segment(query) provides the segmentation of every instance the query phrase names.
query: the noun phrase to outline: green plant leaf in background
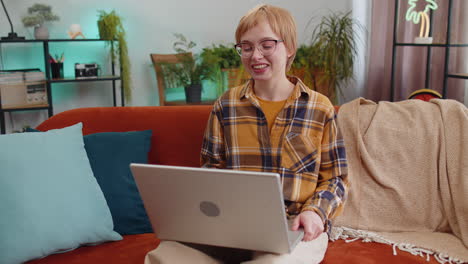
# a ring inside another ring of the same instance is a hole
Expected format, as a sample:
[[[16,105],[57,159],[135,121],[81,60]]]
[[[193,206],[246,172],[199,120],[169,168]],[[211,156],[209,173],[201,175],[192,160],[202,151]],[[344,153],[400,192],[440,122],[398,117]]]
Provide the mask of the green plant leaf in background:
[[[196,43],[187,39],[184,35],[177,33],[173,35],[178,39],[173,44],[173,48],[178,54],[180,63],[175,64],[167,63],[161,63],[161,65],[168,87],[173,87],[182,86],[186,87],[192,85],[201,84],[203,80],[210,80],[214,81],[216,77],[216,66],[217,62],[214,56],[207,55],[205,56],[193,54],[192,50],[196,45]]]
[[[212,46],[204,48],[201,55],[204,60],[209,61],[215,64],[215,76],[213,81],[215,82],[217,95],[220,95],[229,88],[228,86],[227,73],[222,70],[234,69],[238,69],[241,65],[241,61],[240,57],[237,53],[234,48],[234,44],[222,45],[224,44],[213,44]]]
[[[111,48],[111,56],[113,64],[118,56],[120,64],[121,70],[121,79],[124,90],[124,93],[126,101],[130,101],[132,94],[131,83],[131,79],[130,60],[128,54],[128,48],[126,40],[125,31],[124,26],[123,28],[122,18],[113,10],[109,13],[99,9],[98,21],[97,21],[100,37],[100,38],[105,40],[109,40],[109,44]],[[115,48],[112,41],[117,41],[117,48]]]
[[[324,83],[328,84],[329,96],[333,103],[337,104],[337,92],[343,94],[342,89],[349,81],[353,79],[353,69],[357,52],[357,43],[356,38],[358,31],[365,31],[363,27],[356,21],[352,17],[351,12],[344,13],[338,12],[335,12],[323,17],[318,25],[313,30],[310,49],[309,69],[320,69],[320,75],[313,78],[320,84]]]
[[[31,27],[41,25],[45,22],[50,21],[55,21],[59,20],[59,16],[56,15],[52,13],[52,7],[48,5],[36,3],[32,6],[28,8],[28,13],[29,15],[22,18],[23,25],[26,27]]]

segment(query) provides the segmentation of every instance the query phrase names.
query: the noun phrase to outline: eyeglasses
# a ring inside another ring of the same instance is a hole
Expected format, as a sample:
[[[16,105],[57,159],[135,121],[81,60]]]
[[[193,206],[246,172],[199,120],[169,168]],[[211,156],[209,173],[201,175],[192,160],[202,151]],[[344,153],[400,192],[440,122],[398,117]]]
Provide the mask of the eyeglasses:
[[[269,56],[273,54],[276,48],[278,42],[284,42],[284,40],[264,40],[258,43],[260,44],[256,47],[262,55],[263,56]],[[241,57],[248,58],[252,56],[254,52],[254,48],[255,46],[251,43],[245,42],[243,43],[239,43],[234,46],[237,52]]]

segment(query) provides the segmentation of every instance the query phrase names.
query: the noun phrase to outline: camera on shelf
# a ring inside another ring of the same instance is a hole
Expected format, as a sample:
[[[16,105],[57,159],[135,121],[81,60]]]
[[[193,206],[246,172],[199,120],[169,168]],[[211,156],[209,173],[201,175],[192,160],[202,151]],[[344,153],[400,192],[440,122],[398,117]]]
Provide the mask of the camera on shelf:
[[[79,79],[82,78],[94,78],[98,77],[99,66],[95,63],[75,63],[75,78]]]

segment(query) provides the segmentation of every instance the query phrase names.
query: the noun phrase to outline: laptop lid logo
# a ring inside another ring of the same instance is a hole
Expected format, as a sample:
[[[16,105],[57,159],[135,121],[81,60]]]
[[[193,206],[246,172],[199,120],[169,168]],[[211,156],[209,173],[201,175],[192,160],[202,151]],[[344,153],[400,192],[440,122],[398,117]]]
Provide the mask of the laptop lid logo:
[[[220,215],[220,210],[218,206],[215,203],[207,201],[202,201],[200,204],[200,209],[203,214],[210,217],[216,217]]]

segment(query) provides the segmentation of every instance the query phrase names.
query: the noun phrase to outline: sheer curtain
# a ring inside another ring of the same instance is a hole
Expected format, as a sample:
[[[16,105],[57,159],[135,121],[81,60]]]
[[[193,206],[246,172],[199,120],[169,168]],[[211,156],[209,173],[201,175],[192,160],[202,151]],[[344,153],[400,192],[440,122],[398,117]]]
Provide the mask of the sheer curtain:
[[[357,33],[356,37],[357,43],[357,55],[354,67],[354,78],[343,91],[343,94],[339,98],[340,105],[341,104],[348,102],[356,98],[364,96],[368,74],[369,62],[369,54],[368,49],[370,40],[371,20],[372,0],[353,0],[352,5],[352,12],[353,18],[358,24],[354,25],[355,31]]]
[[[362,96],[376,101],[383,100],[390,100],[393,32],[395,1],[372,0],[370,25],[368,25],[370,37],[367,80]],[[396,56],[394,78],[394,101],[405,100],[413,91],[423,88],[433,89],[442,93],[444,74],[445,49],[441,47],[432,47],[430,54],[430,66],[428,87],[425,86],[426,72],[426,67],[428,48],[424,47],[405,47],[396,47]],[[451,23],[451,43],[468,43],[468,36],[467,32],[468,26],[468,1],[460,0],[453,0],[453,5]],[[439,8],[433,12],[432,22],[432,35],[434,43],[446,43],[449,0],[437,1]],[[412,43],[419,32],[419,26],[405,20],[405,15],[408,8],[408,0],[399,0],[399,7],[396,39],[399,42]],[[451,73],[468,73],[468,47],[461,48],[451,48],[448,70]],[[447,98],[455,99],[466,104],[467,98],[467,81],[463,79],[455,79],[449,78],[447,85]],[[423,10],[426,3],[424,0],[418,0],[416,10]]]

